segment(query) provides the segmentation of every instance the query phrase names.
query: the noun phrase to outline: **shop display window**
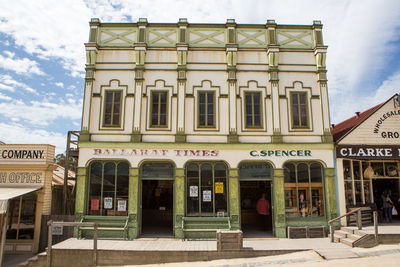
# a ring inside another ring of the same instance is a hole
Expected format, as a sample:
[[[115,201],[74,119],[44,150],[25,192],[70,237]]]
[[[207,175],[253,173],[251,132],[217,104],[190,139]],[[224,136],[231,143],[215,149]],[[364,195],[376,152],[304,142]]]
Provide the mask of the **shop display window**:
[[[227,191],[228,188],[227,183],[227,169],[225,164],[219,163],[204,162],[202,163],[189,163],[186,167],[186,183],[187,191],[186,210],[187,216],[227,216],[227,208],[228,204],[227,199],[228,194]]]
[[[372,161],[350,160],[343,160],[343,170],[345,189],[346,205],[350,206],[361,205],[372,203],[372,197],[371,190],[372,186],[371,179],[377,179],[397,178],[400,176],[399,171],[399,167],[397,162],[383,161]]]
[[[323,180],[323,171],[322,167],[319,163],[311,162],[294,162],[284,164],[285,198],[286,217],[315,217],[324,216]]]
[[[7,228],[6,238],[16,240],[27,239],[31,241],[34,237],[35,219],[36,205],[36,192],[32,192],[23,196],[20,196],[10,200],[8,221],[6,226]]]
[[[89,215],[116,216],[127,216],[128,212],[128,201],[129,179],[129,165],[124,162],[98,162],[92,162],[90,166],[89,180],[88,201],[87,210]]]

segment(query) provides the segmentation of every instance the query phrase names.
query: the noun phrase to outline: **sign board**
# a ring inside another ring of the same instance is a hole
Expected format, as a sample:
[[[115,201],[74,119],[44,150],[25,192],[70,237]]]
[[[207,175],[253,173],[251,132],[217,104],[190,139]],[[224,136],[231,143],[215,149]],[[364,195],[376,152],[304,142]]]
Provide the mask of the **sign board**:
[[[45,173],[40,171],[0,171],[0,185],[6,185],[14,187],[19,186],[32,186],[43,185],[44,183],[45,177]]]
[[[338,145],[336,148],[336,157],[339,158],[365,159],[377,159],[381,160],[390,159],[400,159],[400,146],[380,145]]]
[[[63,235],[63,226],[57,226],[53,225],[52,230],[52,235]]]
[[[190,192],[189,190],[189,196],[192,197],[198,197],[198,186],[190,186],[189,188]]]
[[[117,211],[126,211],[127,203],[127,201],[125,200],[118,200],[117,203]]]
[[[54,157],[55,147],[51,145],[47,145],[39,144],[41,145],[29,144],[22,144],[18,145],[12,144],[2,144],[0,147],[0,164],[42,164],[53,163]]]
[[[224,192],[224,183],[222,182],[215,182],[215,193],[218,194],[223,194]]]
[[[91,199],[91,210],[99,210],[99,199]]]
[[[111,197],[105,197],[104,200],[104,209],[112,209],[113,207],[112,202],[113,204],[113,198]]]
[[[211,194],[212,194],[211,190],[204,190],[203,193],[203,202],[211,202],[212,200]]]

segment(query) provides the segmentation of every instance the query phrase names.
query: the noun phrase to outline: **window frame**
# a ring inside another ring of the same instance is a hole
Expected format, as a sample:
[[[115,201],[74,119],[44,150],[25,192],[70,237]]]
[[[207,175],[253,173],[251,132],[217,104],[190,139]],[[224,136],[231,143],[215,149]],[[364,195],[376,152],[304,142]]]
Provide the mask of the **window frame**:
[[[284,163],[284,169],[286,164],[291,164],[294,166],[295,176],[295,183],[291,182],[286,182],[286,178],[284,173],[284,185],[285,207],[285,217],[290,219],[291,218],[322,218],[327,216],[326,204],[324,170],[324,166],[320,162],[316,161],[289,161]],[[313,196],[313,190],[320,190],[321,194],[322,194],[321,198],[323,215],[317,216],[313,216],[313,198],[316,196]],[[313,164],[317,164],[320,166],[321,174],[321,187],[312,187],[313,181],[312,183],[311,167]],[[308,185],[306,188],[303,184],[306,182],[299,182],[298,172],[298,165],[303,164],[307,165],[308,177]],[[302,216],[299,201],[300,196],[299,192],[305,190],[306,205],[308,206],[307,216]],[[289,208],[296,208],[296,212],[295,216],[288,216],[288,212],[286,210]],[[287,206],[286,204],[289,194],[292,200],[296,202],[296,204],[291,206]],[[287,193],[290,191],[290,194]]]
[[[263,127],[263,113],[262,96],[262,92],[258,91],[245,91],[243,95],[244,99],[244,128],[247,129],[262,129]],[[259,96],[260,116],[260,125],[254,125],[254,120],[255,115],[254,110],[254,95],[258,95]],[[251,95],[252,102],[251,105],[252,109],[251,113],[253,124],[253,125],[249,126],[247,120],[247,102],[246,104],[247,95]]]
[[[185,169],[185,216],[192,217],[205,217],[203,218],[212,217],[218,217],[218,212],[216,206],[216,201],[215,184],[217,179],[215,173],[215,166],[219,164],[224,165],[225,169],[225,181],[224,190],[225,190],[224,194],[226,197],[226,211],[223,217],[229,217],[229,212],[230,214],[229,207],[230,207],[229,200],[229,171],[228,167],[226,163],[222,161],[191,161],[186,164]],[[211,179],[212,181],[212,209],[213,207],[212,215],[206,215],[202,214],[202,202],[203,204],[202,195],[202,184],[201,167],[206,164],[211,165],[212,175]],[[191,163],[197,165],[198,171],[197,183],[198,187],[198,201],[197,199],[198,210],[196,214],[188,214],[188,198],[189,194],[187,177],[188,167]]]
[[[215,91],[205,90],[198,90],[197,95],[197,128],[216,128],[216,93]],[[205,94],[206,97],[205,98],[206,101],[205,106],[205,125],[201,125],[200,122],[200,94]],[[212,125],[208,125],[208,111],[209,111],[207,106],[208,102],[208,94],[211,94],[209,93],[213,94],[213,108],[212,113],[213,119],[213,123]]]
[[[115,89],[111,89],[113,90],[104,90],[104,94],[103,113],[103,121],[102,126],[106,128],[119,128],[121,127],[122,115],[123,110],[122,105],[123,94],[123,90]],[[118,125],[113,125],[114,116],[114,112],[115,100],[114,102],[115,97],[115,93],[120,93],[120,98],[119,102],[120,110],[118,118]],[[107,95],[108,93],[112,93],[112,99],[111,104],[112,102],[111,113],[111,124],[106,124],[106,117],[107,109],[106,111],[107,99]]]
[[[309,113],[310,115],[309,109],[308,96],[308,92],[305,92],[293,91],[291,92],[290,93],[290,100],[289,98],[291,113],[290,112],[291,119],[291,123],[292,129],[310,129],[310,120]],[[300,95],[305,95],[305,100],[306,112],[305,117],[306,115],[306,125],[302,125],[302,123],[301,116],[302,118],[301,108]],[[293,97],[296,93],[298,99],[297,103],[298,107],[297,109],[299,118],[298,117],[299,125],[295,125],[294,122],[294,114]]]
[[[94,214],[96,216],[128,216],[129,200],[129,191],[127,196],[122,196],[126,198],[126,211],[122,212],[122,214],[118,214],[117,208],[118,202],[118,198],[122,198],[118,194],[118,181],[123,178],[119,178],[118,173],[118,168],[119,164],[123,163],[127,165],[128,169],[127,178],[128,188],[129,190],[129,174],[130,164],[126,161],[114,161],[110,160],[104,161],[100,160],[96,160],[91,162],[87,167],[88,171],[87,174],[87,178],[86,209],[85,214],[90,215],[90,201],[92,200],[91,195],[91,168],[93,164],[97,163],[101,164],[101,179],[100,190],[98,215]],[[108,163],[114,163],[114,181],[113,188],[114,186],[113,201],[113,209],[104,209],[104,189],[105,165]],[[112,215],[103,214],[104,210],[112,210]]]
[[[168,124],[169,116],[169,91],[165,90],[152,90],[150,96],[150,107],[149,122],[150,128],[168,128],[169,122]],[[157,94],[155,93],[162,95],[160,94],[165,93],[166,95],[166,112],[165,125],[161,125],[159,124],[161,119],[161,104],[163,103],[160,103],[161,99],[161,97],[159,97],[158,109],[157,116],[158,123],[157,125],[153,124],[153,119],[152,121],[153,113],[153,106],[154,94]]]

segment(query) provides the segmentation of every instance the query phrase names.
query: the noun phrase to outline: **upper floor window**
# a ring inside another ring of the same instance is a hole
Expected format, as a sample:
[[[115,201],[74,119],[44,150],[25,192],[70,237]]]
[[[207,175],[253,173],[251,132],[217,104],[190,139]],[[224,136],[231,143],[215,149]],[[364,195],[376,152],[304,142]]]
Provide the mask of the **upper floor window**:
[[[199,102],[199,108],[198,117],[199,127],[215,127],[215,93],[213,92],[207,91],[209,92],[199,92],[198,96]]]
[[[307,92],[292,92],[291,95],[291,99],[292,121],[292,127],[295,128],[309,128],[308,117],[307,96]]]
[[[246,92],[245,95],[245,124],[247,128],[259,128],[262,126],[261,123],[261,93],[259,92]]]
[[[167,105],[168,93],[165,91],[153,91],[151,95],[151,127],[167,127]]]
[[[105,102],[104,117],[104,121],[103,125],[106,126],[116,127],[120,126],[121,110],[121,102],[122,98],[121,97],[122,91],[106,91],[105,94]]]

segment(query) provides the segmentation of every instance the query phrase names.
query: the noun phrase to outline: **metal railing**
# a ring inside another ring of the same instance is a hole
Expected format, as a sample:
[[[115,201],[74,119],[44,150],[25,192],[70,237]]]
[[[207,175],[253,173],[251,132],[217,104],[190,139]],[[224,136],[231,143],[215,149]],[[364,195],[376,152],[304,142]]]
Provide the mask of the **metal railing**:
[[[48,228],[48,237],[47,258],[47,262],[46,266],[51,267],[52,255],[52,243],[53,227],[56,226],[65,226],[72,227],[85,226],[89,226],[94,227],[93,238],[93,258],[92,262],[93,266],[97,266],[97,239],[98,223],[94,222],[54,222],[51,220],[47,222]]]

